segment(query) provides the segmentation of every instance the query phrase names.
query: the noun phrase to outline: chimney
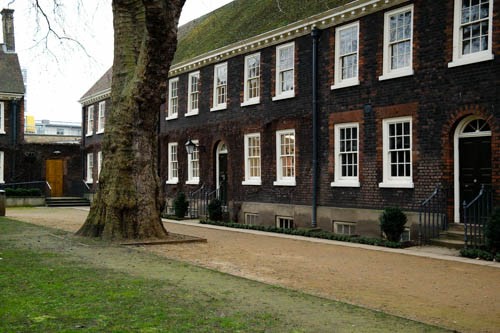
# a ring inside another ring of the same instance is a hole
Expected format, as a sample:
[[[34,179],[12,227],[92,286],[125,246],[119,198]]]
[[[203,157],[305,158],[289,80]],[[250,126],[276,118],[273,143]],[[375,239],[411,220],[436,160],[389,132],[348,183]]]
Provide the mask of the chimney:
[[[15,52],[15,46],[14,29],[13,14],[14,10],[12,9],[3,9],[1,12],[2,18],[3,34],[5,47],[7,52]]]

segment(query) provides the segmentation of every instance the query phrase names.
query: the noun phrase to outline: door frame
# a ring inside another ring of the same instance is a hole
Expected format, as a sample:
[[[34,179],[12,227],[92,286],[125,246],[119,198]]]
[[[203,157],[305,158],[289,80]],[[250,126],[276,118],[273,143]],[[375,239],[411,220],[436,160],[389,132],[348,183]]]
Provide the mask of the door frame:
[[[476,115],[472,115],[466,117],[460,121],[455,130],[454,137],[454,223],[460,223],[461,211],[462,203],[461,205],[460,190],[460,156],[459,141],[461,138],[484,137],[491,136],[491,131],[486,131],[470,133],[463,133],[463,131],[468,124],[472,121],[479,119],[487,121],[485,119]]]
[[[216,176],[215,174],[216,182],[216,188],[217,190],[220,186],[220,182],[219,180],[220,176],[220,172],[219,167],[220,169],[219,160],[219,155],[224,154],[228,155],[228,152],[227,145],[222,141],[218,143],[216,151]]]

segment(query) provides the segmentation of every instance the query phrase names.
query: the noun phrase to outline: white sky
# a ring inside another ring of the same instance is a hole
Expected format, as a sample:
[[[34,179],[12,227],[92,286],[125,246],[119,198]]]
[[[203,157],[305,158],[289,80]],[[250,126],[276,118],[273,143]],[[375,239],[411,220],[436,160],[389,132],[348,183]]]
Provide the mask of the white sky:
[[[61,42],[54,38],[49,39],[48,44],[41,42],[47,31],[46,25],[42,17],[38,16],[39,24],[36,13],[31,7],[32,0],[0,0],[0,10],[4,8],[14,8],[14,23],[16,50],[19,56],[22,68],[27,69],[27,114],[34,115],[37,120],[48,119],[55,121],[70,121],[81,122],[81,105],[77,102],[80,98],[104,73],[112,65],[113,53],[113,38],[111,0],[80,0],[83,6],[78,9],[77,0],[63,0],[62,16],[64,21],[58,26],[59,20],[52,18],[52,25],[57,31],[61,31],[60,27],[64,28],[67,34],[83,45],[88,55],[74,42]],[[180,20],[181,25],[232,1],[233,0],[186,0]],[[50,2],[53,0],[40,0],[41,4]],[[0,29],[0,42],[4,40]],[[75,3],[71,8],[67,3]]]

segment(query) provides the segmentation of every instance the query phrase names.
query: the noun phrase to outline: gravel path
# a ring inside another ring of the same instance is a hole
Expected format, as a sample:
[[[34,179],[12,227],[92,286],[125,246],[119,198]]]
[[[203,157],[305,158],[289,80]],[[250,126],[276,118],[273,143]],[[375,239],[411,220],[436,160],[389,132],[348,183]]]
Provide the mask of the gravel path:
[[[208,243],[146,246],[144,250],[154,252],[164,256],[240,276],[366,307],[464,332],[500,332],[500,263],[494,263],[487,266],[465,262],[450,261],[354,247],[349,247],[326,242],[318,243],[304,240],[209,228],[194,224],[165,222],[167,229],[172,232],[207,238]],[[7,210],[7,216],[29,222],[75,232],[82,224],[88,212],[83,209],[39,208]]]

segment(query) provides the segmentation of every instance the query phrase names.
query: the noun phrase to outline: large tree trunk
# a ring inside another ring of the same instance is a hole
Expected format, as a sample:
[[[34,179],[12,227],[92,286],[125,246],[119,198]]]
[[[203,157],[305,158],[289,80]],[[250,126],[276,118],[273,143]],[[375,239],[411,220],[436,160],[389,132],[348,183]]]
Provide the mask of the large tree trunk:
[[[106,122],[106,131],[103,141],[103,165],[99,180],[99,188],[86,221],[77,234],[84,236],[99,237],[107,239],[130,239],[163,238],[167,236],[167,232],[163,226],[160,215],[162,202],[158,169],[158,135],[160,106],[165,95],[169,67],[176,49],[178,19],[185,0],[113,0],[114,32],[115,37],[112,88],[112,109]]]

